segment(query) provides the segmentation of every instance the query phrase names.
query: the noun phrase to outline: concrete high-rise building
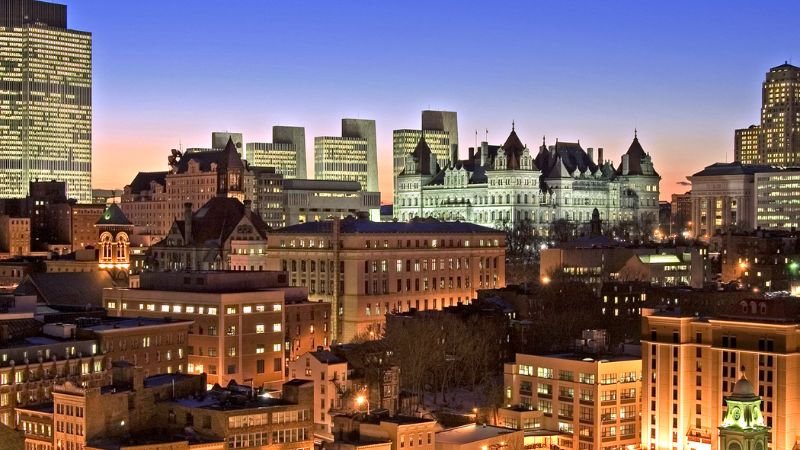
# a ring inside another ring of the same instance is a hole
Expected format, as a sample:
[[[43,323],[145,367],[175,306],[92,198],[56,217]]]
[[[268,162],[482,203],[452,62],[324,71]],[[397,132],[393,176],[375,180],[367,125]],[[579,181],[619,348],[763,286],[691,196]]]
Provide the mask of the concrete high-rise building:
[[[342,137],[321,136],[315,138],[315,178],[322,180],[333,180],[356,181],[361,184],[362,189],[373,192],[379,192],[378,177],[376,127],[374,120],[352,119],[344,118],[342,122]]]
[[[212,132],[212,141],[211,150],[220,150],[225,149],[229,140],[232,140],[236,148],[237,152],[241,155],[244,150],[243,136],[242,133],[220,132]]]
[[[66,6],[34,0],[0,0],[0,131],[0,198],[25,198],[30,180],[56,180],[67,182],[68,196],[87,203],[91,202],[92,72],[92,38],[90,33],[67,28]]]
[[[424,110],[422,114],[422,130],[405,129],[393,130],[394,178],[405,168],[405,158],[414,151],[424,132],[425,140],[435,156],[438,163],[442,168],[446,168],[452,161],[458,161],[458,139],[457,112]]]
[[[794,66],[788,62],[770,69],[762,86],[761,126],[753,125],[747,128],[735,130],[735,160],[747,164],[762,164],[795,165],[800,164],[800,67]]]
[[[244,159],[253,166],[266,167],[274,167],[276,173],[283,175],[284,180],[296,178],[303,179],[307,178],[305,131],[304,127],[284,126],[272,126],[273,143],[250,142],[246,144]]]

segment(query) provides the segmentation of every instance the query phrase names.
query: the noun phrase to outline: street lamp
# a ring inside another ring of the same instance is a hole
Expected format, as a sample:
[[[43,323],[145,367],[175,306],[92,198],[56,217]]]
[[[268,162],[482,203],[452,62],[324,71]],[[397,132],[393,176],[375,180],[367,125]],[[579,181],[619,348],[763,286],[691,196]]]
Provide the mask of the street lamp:
[[[356,403],[359,407],[359,408],[365,403],[366,403],[367,411],[367,415],[371,414],[370,413],[370,407],[368,398],[364,395],[358,395],[356,398]]]

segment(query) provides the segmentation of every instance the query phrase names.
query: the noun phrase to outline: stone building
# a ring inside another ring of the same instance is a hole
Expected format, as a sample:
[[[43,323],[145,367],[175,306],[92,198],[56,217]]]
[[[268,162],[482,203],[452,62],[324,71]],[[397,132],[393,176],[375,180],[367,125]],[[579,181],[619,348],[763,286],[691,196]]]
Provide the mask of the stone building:
[[[479,289],[505,286],[505,234],[496,230],[463,222],[443,222],[435,219],[413,220],[408,223],[374,222],[363,217],[305,223],[275,230],[271,235],[268,257],[273,269],[287,272],[291,286],[307,287],[310,299],[332,302],[332,339],[336,342],[348,342],[357,336],[378,337],[382,332],[386,313],[397,311],[437,309],[463,302],[467,303],[476,297]]]
[[[170,213],[166,185],[166,177],[169,172],[139,172],[130,184],[124,187],[120,204],[121,209],[135,226],[131,239],[133,245],[149,246],[161,240],[167,233],[174,218]]]
[[[611,162],[603,160],[601,148],[595,161],[593,149],[584,150],[579,143],[557,142],[549,147],[543,142],[536,155],[521,142],[513,127],[504,145],[496,146],[483,142],[479,149],[470,149],[469,158],[442,167],[423,136],[414,151],[406,156],[405,168],[397,177],[397,192],[394,205],[394,217],[404,222],[416,217],[434,217],[447,220],[461,220],[492,227],[500,228],[528,219],[539,234],[547,234],[552,221],[562,219],[578,224],[589,223],[594,208],[598,209],[602,221],[611,226],[626,223],[635,224],[647,233],[658,224],[660,175],[655,171],[651,157],[644,150],[636,136],[617,169]]]
[[[267,262],[266,258],[267,226],[260,217],[251,210],[251,202],[246,199],[244,204],[235,198],[221,197],[213,197],[194,213],[191,202],[185,204],[183,220],[175,220],[165,238],[150,248],[150,269],[154,271],[206,270],[265,270]]]

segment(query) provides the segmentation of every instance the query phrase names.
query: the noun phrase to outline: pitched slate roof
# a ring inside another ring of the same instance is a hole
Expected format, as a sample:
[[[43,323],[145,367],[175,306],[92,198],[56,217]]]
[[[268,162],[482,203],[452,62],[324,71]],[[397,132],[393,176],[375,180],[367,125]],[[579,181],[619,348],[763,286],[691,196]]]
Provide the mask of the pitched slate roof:
[[[650,175],[652,174],[644,174],[642,168],[642,161],[647,155],[638,140],[638,136],[635,134],[634,138],[629,148],[626,153],[628,156],[628,171],[627,175]],[[620,165],[617,169],[617,174],[621,174],[624,168],[622,163]],[[658,174],[653,167],[653,175],[658,176]]]
[[[185,153],[178,161],[176,169],[176,173],[183,173],[187,171],[190,161],[194,161],[199,164],[200,170],[205,171],[209,171],[212,164],[217,164],[220,170],[224,170],[234,168],[244,168],[241,158],[232,139],[229,139],[225,149],[221,150],[205,152],[195,152]]]
[[[245,207],[237,198],[215,197],[210,200],[192,215],[192,245],[203,244],[218,245],[226,240],[231,235],[246,213]],[[251,212],[249,218],[257,233],[265,239],[267,238],[267,226],[256,212]],[[187,242],[185,231],[185,221],[178,219],[175,223],[185,242]],[[162,240],[154,246],[167,246],[166,240]]]
[[[93,272],[67,272],[33,273],[27,276],[15,291],[15,294],[36,294],[40,302],[55,305],[102,306],[102,299],[103,289],[114,287],[114,282],[110,274],[105,271],[97,271]]]
[[[139,172],[135,177],[129,186],[131,191],[134,193],[138,193],[150,190],[150,186],[153,181],[163,186],[167,185],[166,184],[165,176],[169,172],[163,171],[161,172]]]
[[[95,224],[99,226],[106,226],[133,225],[133,224],[115,202],[106,206],[106,208],[102,216]]]
[[[598,170],[598,166],[589,156],[579,143],[563,142],[557,141],[552,151],[548,150],[543,144],[534,161],[537,167],[541,169],[543,173],[547,174],[546,178],[554,178],[563,177],[567,174],[574,176],[583,173],[593,174]],[[556,167],[561,164],[563,167]]]
[[[515,131],[513,123],[512,125],[512,129],[508,137],[502,147],[505,152],[507,159],[507,165],[508,169],[518,170],[520,167],[520,159],[525,148]]]

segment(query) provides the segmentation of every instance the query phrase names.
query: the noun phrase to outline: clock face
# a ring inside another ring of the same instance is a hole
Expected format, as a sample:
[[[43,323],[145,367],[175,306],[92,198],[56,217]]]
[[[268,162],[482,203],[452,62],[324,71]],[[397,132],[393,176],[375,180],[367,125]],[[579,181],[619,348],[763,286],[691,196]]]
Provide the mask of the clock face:
[[[741,411],[739,407],[734,407],[732,410],[732,417],[736,420],[738,420],[741,416]]]

